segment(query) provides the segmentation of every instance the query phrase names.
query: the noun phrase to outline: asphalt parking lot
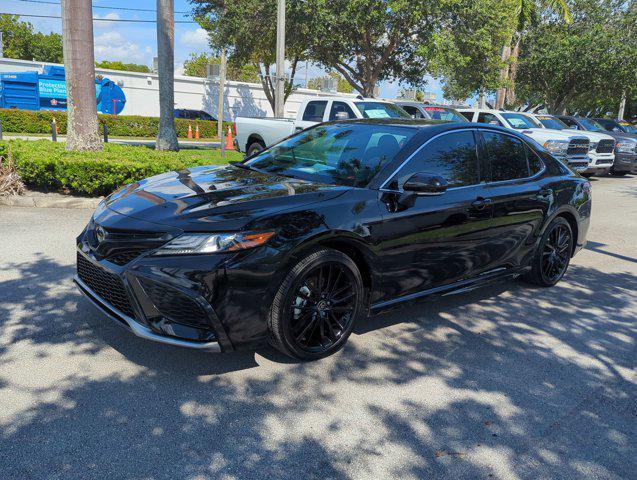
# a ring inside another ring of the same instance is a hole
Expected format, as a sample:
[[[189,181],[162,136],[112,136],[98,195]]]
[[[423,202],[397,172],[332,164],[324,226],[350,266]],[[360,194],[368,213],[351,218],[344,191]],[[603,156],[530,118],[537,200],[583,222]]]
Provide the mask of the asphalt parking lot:
[[[375,479],[400,478],[604,479],[635,478],[637,466],[637,177],[593,179],[594,208],[588,248],[576,256],[563,282],[552,289],[532,288],[519,281],[491,286],[466,294],[403,308],[361,323],[342,352],[316,363],[294,363],[268,347],[254,353],[211,355],[145,342],[111,323],[77,292],[71,281],[75,264],[74,238],[90,216],[90,211],[0,207],[0,478],[5,479]]]

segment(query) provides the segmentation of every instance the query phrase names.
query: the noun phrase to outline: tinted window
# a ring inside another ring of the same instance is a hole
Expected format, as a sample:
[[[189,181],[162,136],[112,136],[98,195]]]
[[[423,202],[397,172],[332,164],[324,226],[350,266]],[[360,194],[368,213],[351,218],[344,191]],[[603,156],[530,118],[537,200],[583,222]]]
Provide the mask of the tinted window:
[[[407,113],[415,118],[425,118],[424,116],[418,108],[414,106],[402,105],[401,104],[401,108],[407,112]]]
[[[531,176],[535,175],[541,171],[545,167],[543,162],[536,152],[533,151],[530,147],[526,146],[526,151],[529,167],[529,171]]]
[[[302,119],[304,121],[322,122],[325,110],[327,105],[327,101],[310,101],[306,106]]]
[[[483,113],[479,113],[477,122],[480,123],[490,124],[495,125],[502,126],[502,124],[499,120],[495,115],[490,113],[482,112]]]
[[[473,120],[474,112],[470,111],[463,111],[465,112],[460,112],[467,120],[471,122]]]
[[[483,132],[483,136],[485,144],[485,153],[491,165],[491,177],[492,181],[501,181],[529,177],[529,172],[527,161],[525,147],[522,141],[508,135],[492,132]]]
[[[410,138],[417,132],[416,128],[387,125],[370,125],[345,123],[315,127],[291,137],[264,151],[246,162],[249,166],[261,171],[308,180],[340,185],[365,187],[386,163],[392,160]]]
[[[338,101],[334,101],[330,111],[330,115],[329,119],[332,120],[342,119],[355,118],[356,117],[354,113],[347,103]]]
[[[455,187],[474,184],[478,183],[478,164],[475,141],[472,131],[465,131],[446,134],[435,139],[414,156],[406,166],[397,173],[402,182],[415,173],[422,172],[439,175],[446,179],[450,187]]]
[[[585,118],[580,118],[579,121],[586,130],[597,132],[605,132],[606,130],[601,124],[591,119]]]

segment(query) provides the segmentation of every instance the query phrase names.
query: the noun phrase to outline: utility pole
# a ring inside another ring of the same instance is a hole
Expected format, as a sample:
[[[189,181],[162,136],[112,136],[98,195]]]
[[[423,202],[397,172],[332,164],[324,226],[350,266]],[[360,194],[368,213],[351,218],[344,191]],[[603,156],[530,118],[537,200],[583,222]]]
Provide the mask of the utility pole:
[[[67,96],[67,133],[66,150],[72,150],[89,151],[102,150],[103,146],[99,132],[96,102],[94,48],[92,9],[91,0],[62,0],[61,6],[63,37],[63,50]]]
[[[218,107],[217,122],[217,131],[220,142],[221,156],[225,157],[225,147],[223,127],[224,94],[226,71],[226,58],[225,49],[221,50],[219,81]]]
[[[277,30],[276,53],[276,67],[275,100],[275,117],[284,117],[284,111],[285,67],[285,0],[278,0],[277,9]]]
[[[157,44],[158,56],[157,69],[159,84],[160,121],[156,146],[156,150],[166,150],[177,151],[179,147],[174,122],[174,0],[157,0]]]

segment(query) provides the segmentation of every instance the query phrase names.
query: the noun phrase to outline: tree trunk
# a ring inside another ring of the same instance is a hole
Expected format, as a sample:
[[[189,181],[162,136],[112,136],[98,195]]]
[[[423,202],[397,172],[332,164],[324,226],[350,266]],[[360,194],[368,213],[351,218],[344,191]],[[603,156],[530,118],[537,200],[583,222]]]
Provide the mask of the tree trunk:
[[[67,135],[66,150],[92,151],[102,150],[103,146],[99,131],[96,103],[93,26],[92,19],[92,8],[90,0],[62,0],[63,53],[65,66],[65,73],[67,93]]]
[[[507,89],[506,100],[506,104],[510,106],[511,105],[515,104],[516,100],[515,89],[515,84],[519,62],[519,55],[521,39],[519,35],[511,53],[510,58],[511,59],[509,77],[510,84]]]
[[[508,61],[511,54],[511,45],[505,45],[502,49],[501,61],[507,62],[500,71],[500,81],[504,84],[508,80],[509,72],[509,66]],[[504,108],[507,91],[507,87],[503,85],[498,89],[496,93],[495,108],[500,109]]]
[[[178,151],[178,144],[174,121],[174,5],[173,0],[157,0],[157,36],[160,116],[158,135],[156,145],[156,150],[165,150]]]

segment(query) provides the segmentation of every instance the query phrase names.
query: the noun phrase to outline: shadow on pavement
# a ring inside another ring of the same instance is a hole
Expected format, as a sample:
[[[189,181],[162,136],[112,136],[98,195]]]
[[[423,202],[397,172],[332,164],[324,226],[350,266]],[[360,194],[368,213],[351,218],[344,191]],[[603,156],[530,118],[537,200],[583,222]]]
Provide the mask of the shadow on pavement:
[[[637,280],[631,273],[605,273],[592,268],[572,266],[564,282],[552,289],[537,289],[515,281],[397,310],[360,324],[343,352],[315,363],[292,363],[273,351],[210,355],[143,342],[112,325],[76,292],[70,281],[74,268],[41,257],[32,263],[9,265],[16,279],[0,282],[0,372],[22,364],[26,370],[10,376],[0,373],[0,391],[20,392],[24,399],[4,399],[11,408],[0,416],[0,456],[4,478],[262,478],[275,479],[322,478],[630,478],[637,469],[635,450],[635,295]],[[52,362],[76,356],[83,371]],[[34,358],[22,358],[24,342],[30,343]],[[45,365],[50,371],[27,370]]]

